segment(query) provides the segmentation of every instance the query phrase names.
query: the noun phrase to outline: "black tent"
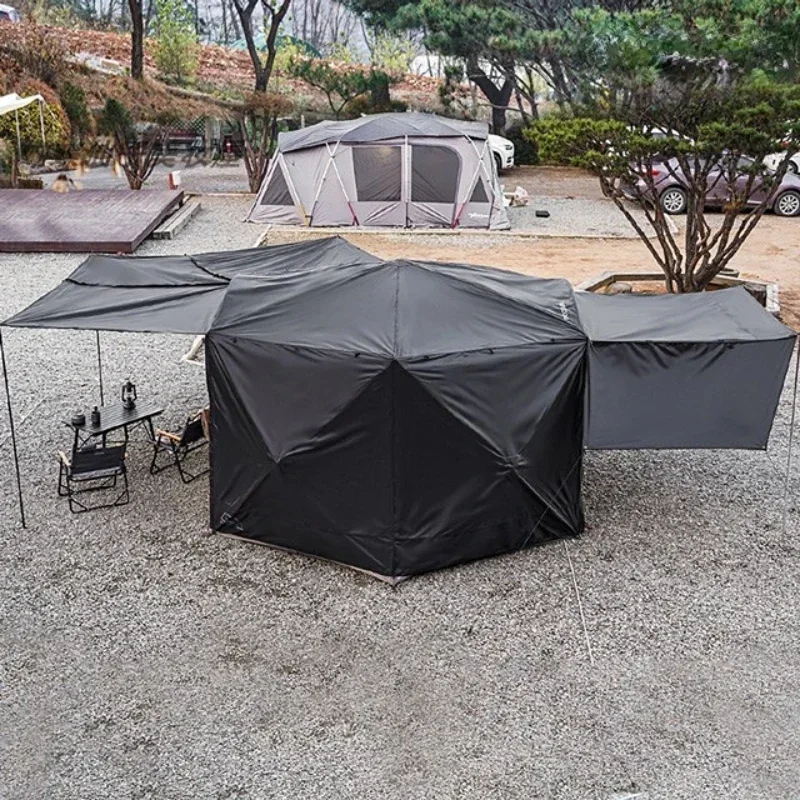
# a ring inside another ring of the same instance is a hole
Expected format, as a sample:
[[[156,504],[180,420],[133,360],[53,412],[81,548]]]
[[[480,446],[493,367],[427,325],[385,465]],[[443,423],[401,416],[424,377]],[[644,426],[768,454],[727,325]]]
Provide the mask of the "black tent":
[[[343,562],[394,579],[580,532],[583,526],[580,493],[585,336],[577,321],[571,288],[566,281],[533,279],[507,272],[408,261],[334,268],[272,282],[246,276],[234,279],[206,341],[208,382],[213,418],[211,516],[214,529]]]
[[[765,448],[795,338],[741,289],[670,297],[611,297],[575,294],[566,281],[536,279],[500,270],[449,264],[379,260],[337,238],[254,250],[187,257],[124,258],[92,257],[58,287],[3,324],[20,326],[208,334],[206,359],[212,423],[211,526],[219,531],[342,562],[393,579],[581,532],[583,525],[580,489],[582,448],[664,447]]]

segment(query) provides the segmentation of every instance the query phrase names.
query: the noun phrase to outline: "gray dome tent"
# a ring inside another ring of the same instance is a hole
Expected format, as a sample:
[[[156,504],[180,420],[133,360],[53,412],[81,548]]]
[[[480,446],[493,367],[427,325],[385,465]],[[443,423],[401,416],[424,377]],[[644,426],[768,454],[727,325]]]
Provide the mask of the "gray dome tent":
[[[278,149],[248,218],[249,222],[320,227],[345,226],[476,228],[506,229],[510,227],[488,141],[488,128],[485,123],[467,122],[418,113],[392,113],[367,116],[354,120],[321,123],[304,129],[279,134]]]

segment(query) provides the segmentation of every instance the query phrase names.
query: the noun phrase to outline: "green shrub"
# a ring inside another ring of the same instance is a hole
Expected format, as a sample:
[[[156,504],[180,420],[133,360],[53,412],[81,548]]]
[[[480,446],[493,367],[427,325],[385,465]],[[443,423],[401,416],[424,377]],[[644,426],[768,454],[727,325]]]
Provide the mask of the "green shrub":
[[[16,90],[23,98],[35,94],[42,94],[46,102],[42,113],[44,121],[45,147],[42,146],[42,133],[39,106],[38,102],[18,111],[21,144],[24,158],[30,158],[38,154],[43,154],[47,157],[59,157],[68,153],[70,138],[70,123],[56,95],[47,87],[35,80],[18,86]],[[0,137],[16,150],[17,144],[16,122],[14,114],[8,114],[0,117]]]
[[[610,143],[625,137],[626,129],[624,123],[612,120],[596,120],[588,118],[574,118],[559,116],[553,116],[534,121],[523,132],[523,137],[535,147],[538,153],[540,163],[561,166],[581,166],[590,168],[600,153],[609,149]]]
[[[92,132],[92,118],[89,110],[84,91],[79,87],[70,83],[65,83],[62,87],[60,93],[61,104],[70,122],[73,142],[80,145],[86,135]]]
[[[504,135],[515,144],[515,163],[519,165],[535,165],[540,163],[538,149],[535,141],[528,138],[525,134],[526,128],[521,124],[509,126]]]

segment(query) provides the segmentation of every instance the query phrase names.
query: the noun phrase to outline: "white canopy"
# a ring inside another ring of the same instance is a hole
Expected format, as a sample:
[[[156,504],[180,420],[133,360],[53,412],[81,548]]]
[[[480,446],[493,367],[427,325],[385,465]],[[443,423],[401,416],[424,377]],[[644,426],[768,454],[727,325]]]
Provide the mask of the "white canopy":
[[[21,140],[18,111],[34,103],[39,103],[40,121],[42,140],[43,146],[45,143],[45,131],[43,113],[43,108],[45,101],[42,95],[38,94],[23,98],[14,92],[0,97],[0,116],[11,113],[15,113],[18,150],[19,156],[21,159]]]

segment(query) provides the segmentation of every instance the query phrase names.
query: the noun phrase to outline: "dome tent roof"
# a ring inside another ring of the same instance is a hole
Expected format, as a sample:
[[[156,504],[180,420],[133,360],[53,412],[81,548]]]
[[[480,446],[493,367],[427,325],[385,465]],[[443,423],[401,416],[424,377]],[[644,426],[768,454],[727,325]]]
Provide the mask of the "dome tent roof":
[[[278,140],[278,150],[285,153],[334,142],[367,143],[405,137],[466,137],[478,140],[486,140],[489,134],[487,123],[466,121],[447,118],[432,114],[412,112],[367,115],[353,120],[323,121],[309,127],[294,131],[280,132]]]

